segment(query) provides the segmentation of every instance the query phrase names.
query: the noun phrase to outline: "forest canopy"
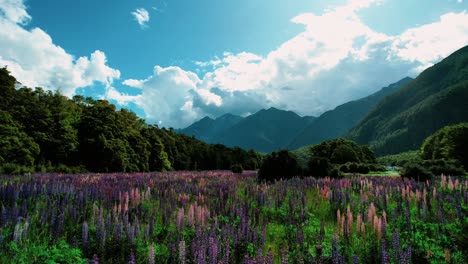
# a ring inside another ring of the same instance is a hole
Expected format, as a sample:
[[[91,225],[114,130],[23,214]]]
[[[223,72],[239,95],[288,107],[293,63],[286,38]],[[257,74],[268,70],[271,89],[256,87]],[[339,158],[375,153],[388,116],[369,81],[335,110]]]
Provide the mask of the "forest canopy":
[[[239,164],[245,169],[257,169],[261,161],[261,155],[252,150],[248,151],[238,148],[229,148],[222,145],[212,145],[175,132],[172,128],[167,129],[148,124],[134,113],[124,109],[118,109],[107,100],[96,100],[78,95],[70,99],[57,92],[47,91],[40,88],[33,89],[25,87],[17,89],[20,85],[6,68],[0,68],[0,173],[19,173],[39,171],[46,172],[79,172],[83,171],[102,172],[134,172],[180,170],[199,170],[230,169],[232,165]]]

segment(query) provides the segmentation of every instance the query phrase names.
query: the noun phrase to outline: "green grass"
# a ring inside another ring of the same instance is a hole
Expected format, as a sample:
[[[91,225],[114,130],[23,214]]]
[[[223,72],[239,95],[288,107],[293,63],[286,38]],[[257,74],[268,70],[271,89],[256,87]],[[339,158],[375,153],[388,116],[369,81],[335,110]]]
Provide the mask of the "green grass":
[[[377,172],[372,171],[367,174],[363,174],[365,175],[372,176],[400,176],[400,172],[398,171],[380,171],[382,172],[377,171]]]

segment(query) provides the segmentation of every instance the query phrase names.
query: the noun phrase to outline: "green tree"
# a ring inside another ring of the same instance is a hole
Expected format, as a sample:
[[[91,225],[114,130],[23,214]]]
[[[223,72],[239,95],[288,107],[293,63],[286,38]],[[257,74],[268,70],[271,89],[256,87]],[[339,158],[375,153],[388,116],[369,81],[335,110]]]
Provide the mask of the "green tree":
[[[299,167],[296,159],[294,155],[286,150],[282,150],[278,152],[272,152],[271,154],[267,155],[260,169],[258,174],[259,180],[274,181],[274,180],[291,178],[298,175]]]
[[[27,166],[34,166],[35,157],[39,154],[40,149],[38,144],[22,130],[20,124],[13,120],[13,119],[9,113],[0,110],[0,164],[11,163]]]
[[[461,123],[459,124],[450,126],[446,126],[427,138],[422,145],[421,151],[424,159],[430,160],[443,159],[447,160],[452,159],[458,160],[467,171],[468,169],[468,123]]]

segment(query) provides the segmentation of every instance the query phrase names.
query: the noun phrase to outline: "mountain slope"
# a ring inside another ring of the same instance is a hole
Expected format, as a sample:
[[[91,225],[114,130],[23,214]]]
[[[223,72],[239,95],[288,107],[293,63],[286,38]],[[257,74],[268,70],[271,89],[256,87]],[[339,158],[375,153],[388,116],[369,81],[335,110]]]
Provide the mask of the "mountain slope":
[[[243,119],[242,117],[230,114],[226,114],[215,119],[213,119],[207,116],[189,126],[189,127],[177,131],[189,136],[193,136],[198,139],[210,143],[221,143],[217,141],[218,135],[224,131],[224,130],[228,129]]]
[[[306,145],[316,144],[326,140],[342,136],[346,133],[360,120],[384,97],[393,93],[413,79],[407,77],[386,87],[371,95],[364,98],[346,103],[339,106],[332,110],[326,112],[321,115],[312,123],[303,129],[290,143],[288,147],[290,149],[296,149]]]
[[[465,46],[437,64],[425,70],[413,81],[409,83],[397,92],[385,98],[373,108],[374,109],[348,133],[347,137],[362,144],[368,144],[379,154],[390,154],[397,153],[418,148],[425,138],[444,126],[468,120],[468,46]]]
[[[254,149],[263,152],[271,152],[286,147],[289,141],[301,130],[307,125],[314,120],[314,117],[301,117],[293,112],[281,110],[274,108],[260,110],[256,113],[245,118],[221,134],[219,134],[217,141],[228,146],[238,146],[247,149]]]

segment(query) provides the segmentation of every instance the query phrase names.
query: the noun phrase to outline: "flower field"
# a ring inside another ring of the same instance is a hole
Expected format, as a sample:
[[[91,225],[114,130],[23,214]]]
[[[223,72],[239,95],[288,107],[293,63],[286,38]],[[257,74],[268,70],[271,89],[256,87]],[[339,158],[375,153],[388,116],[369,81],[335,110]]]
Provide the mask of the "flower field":
[[[296,178],[272,183],[257,183],[256,172],[245,172],[241,175],[225,171],[179,172],[133,174],[84,174],[80,175],[42,174],[27,176],[0,176],[0,263],[468,263],[468,183],[466,179],[442,176],[431,182],[419,182],[398,177],[364,177],[356,176],[339,179]]]

